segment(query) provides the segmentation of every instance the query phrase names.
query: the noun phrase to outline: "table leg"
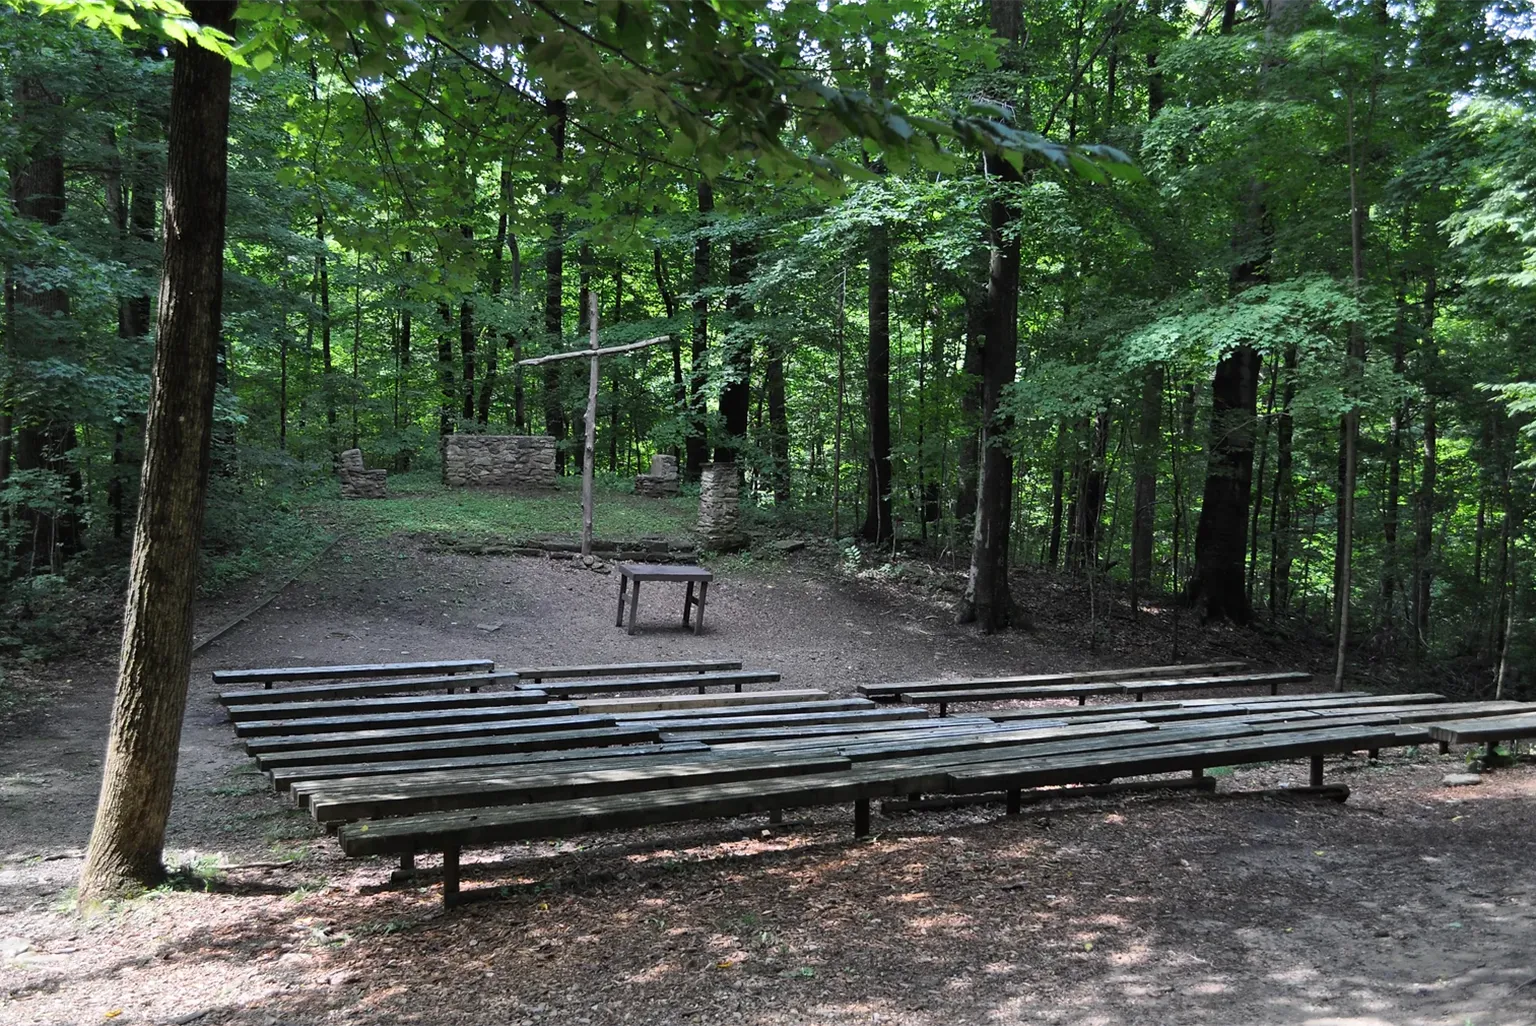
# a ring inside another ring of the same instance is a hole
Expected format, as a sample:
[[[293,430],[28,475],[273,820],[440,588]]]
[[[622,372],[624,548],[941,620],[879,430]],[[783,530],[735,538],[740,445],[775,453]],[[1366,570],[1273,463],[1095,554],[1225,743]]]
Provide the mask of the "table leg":
[[[686,629],[689,626],[691,609],[694,603],[694,581],[689,581],[686,588],[685,603],[683,615],[683,624]]]
[[[637,579],[633,583],[632,591],[630,595],[629,616],[627,634],[632,635],[636,634],[636,622],[641,581]]]
[[[696,601],[697,613],[695,620],[694,634],[702,634],[704,627],[707,593],[709,585],[709,581],[700,581],[698,596]]]
[[[624,623],[625,597],[628,580],[627,576],[621,574],[620,581],[616,627],[622,627]]]

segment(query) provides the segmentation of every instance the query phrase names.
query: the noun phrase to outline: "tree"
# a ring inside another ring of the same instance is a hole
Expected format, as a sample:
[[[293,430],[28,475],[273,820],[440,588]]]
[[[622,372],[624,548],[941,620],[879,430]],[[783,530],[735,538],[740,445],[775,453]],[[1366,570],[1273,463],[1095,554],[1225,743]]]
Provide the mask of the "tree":
[[[221,322],[231,67],[226,56],[194,43],[177,44],[167,134],[164,254],[151,399],[145,424],[146,448],[127,593],[121,661],[100,798],[80,882],[80,900],[91,902],[158,881],[163,875],[161,854],[171,803],[190,670],[192,613],[210,462],[216,358]],[[198,0],[188,7],[198,24],[226,33],[233,29],[234,0]]]

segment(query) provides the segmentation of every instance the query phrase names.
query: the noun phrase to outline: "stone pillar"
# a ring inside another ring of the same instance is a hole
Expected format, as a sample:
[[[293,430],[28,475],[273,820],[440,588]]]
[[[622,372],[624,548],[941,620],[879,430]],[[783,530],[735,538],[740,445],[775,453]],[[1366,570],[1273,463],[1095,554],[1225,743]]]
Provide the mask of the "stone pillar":
[[[676,457],[669,455],[655,455],[652,459],[650,473],[637,475],[635,479],[635,492],[636,496],[661,497],[677,496],[680,491],[680,482],[678,474]]]
[[[738,468],[735,463],[710,463],[702,468],[697,533],[700,547],[718,551],[733,551],[746,545],[747,539],[740,529],[740,480]]]

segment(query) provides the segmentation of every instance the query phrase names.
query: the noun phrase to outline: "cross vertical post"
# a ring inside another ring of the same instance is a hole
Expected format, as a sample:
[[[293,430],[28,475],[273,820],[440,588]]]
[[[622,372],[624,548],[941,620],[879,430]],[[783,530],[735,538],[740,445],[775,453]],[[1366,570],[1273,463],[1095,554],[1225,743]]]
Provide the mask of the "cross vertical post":
[[[599,305],[596,289],[589,292],[589,326],[590,330],[589,361],[589,387],[586,407],[582,493],[583,510],[581,552],[583,557],[591,556],[593,535],[593,487],[595,448],[595,423],[599,382],[598,332],[599,328]]]

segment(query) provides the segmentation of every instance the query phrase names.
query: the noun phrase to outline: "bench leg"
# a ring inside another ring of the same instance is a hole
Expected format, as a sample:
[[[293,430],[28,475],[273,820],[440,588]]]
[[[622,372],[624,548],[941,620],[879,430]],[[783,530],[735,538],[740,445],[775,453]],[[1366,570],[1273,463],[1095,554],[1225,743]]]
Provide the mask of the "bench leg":
[[[1368,750],[1367,755],[1369,762],[1374,763],[1379,760],[1379,749],[1373,748]]]
[[[1009,789],[1006,794],[1007,810],[1007,815],[1012,816],[1018,816],[1021,811],[1021,789]]]
[[[1311,787],[1322,787],[1324,778],[1323,765],[1323,757],[1320,755],[1313,755],[1310,761],[1310,769],[1309,782]]]
[[[694,581],[689,581],[686,586],[685,603],[683,613],[683,626],[686,628],[690,626],[690,615],[692,607],[694,604]]]
[[[1079,706],[1086,706],[1086,695],[1078,695]]]
[[[1450,741],[1439,741],[1439,753],[1442,755],[1448,755],[1450,751]]]
[[[870,802],[868,798],[855,800],[854,837],[859,838],[868,836],[870,832]]]
[[[1275,682],[1271,684],[1271,696],[1277,696],[1279,692],[1279,682]]]
[[[641,581],[635,579],[629,601],[629,612],[627,634],[632,635],[636,634],[636,622]]]
[[[697,635],[703,633],[704,627],[707,593],[709,586],[709,581],[701,581],[699,584],[698,597],[696,602],[697,610],[693,632]]]
[[[445,908],[450,908],[457,904],[460,896],[459,850],[456,846],[444,849],[443,858],[443,902]]]
[[[625,602],[628,580],[627,576],[621,574],[620,579],[620,583],[617,614],[615,626],[620,627],[624,626],[624,622]]]
[[[414,853],[403,853],[400,858],[400,871],[403,873],[413,873],[416,868],[415,857]]]
[[[769,822],[772,824],[782,824],[783,820],[783,810],[777,808],[770,811],[769,818]]]
[[[939,702],[939,717],[943,718],[947,716],[947,703],[943,702]]]
[[[1205,775],[1205,772],[1203,768],[1196,768],[1191,771],[1191,777],[1196,780],[1203,779]]]

